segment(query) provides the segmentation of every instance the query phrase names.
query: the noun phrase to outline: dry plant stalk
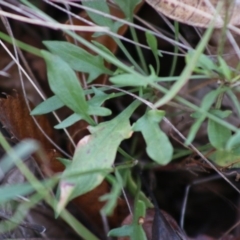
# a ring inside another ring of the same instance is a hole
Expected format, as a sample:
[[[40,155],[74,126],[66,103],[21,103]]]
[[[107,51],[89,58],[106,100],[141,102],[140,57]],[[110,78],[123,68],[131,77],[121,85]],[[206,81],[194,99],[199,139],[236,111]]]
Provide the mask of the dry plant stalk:
[[[207,27],[211,21],[215,18],[214,23],[215,28],[219,28],[223,27],[225,19],[230,25],[240,25],[240,0],[146,0],[151,6],[168,17],[180,22],[182,22],[186,24],[195,26],[200,27]],[[216,9],[219,9],[218,13]]]

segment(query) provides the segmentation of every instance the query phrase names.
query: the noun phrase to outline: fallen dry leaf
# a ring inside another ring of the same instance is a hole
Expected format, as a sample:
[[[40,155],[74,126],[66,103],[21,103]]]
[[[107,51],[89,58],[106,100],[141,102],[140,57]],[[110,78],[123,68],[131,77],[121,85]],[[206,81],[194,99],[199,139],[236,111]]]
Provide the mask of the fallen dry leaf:
[[[51,144],[37,126],[32,118],[26,105],[24,97],[16,93],[12,96],[8,95],[6,96],[8,97],[0,99],[0,109],[1,113],[0,117],[0,121],[5,128],[19,141],[27,138],[31,138],[37,140],[41,143],[45,150],[53,148]],[[37,121],[41,128],[51,139],[55,140],[53,129],[50,124],[46,116],[43,115],[35,117],[36,121]]]
[[[207,27],[214,18],[217,12],[216,11],[218,4],[223,6],[222,7],[219,12],[221,18],[217,18],[214,23],[216,28],[221,28],[224,24],[224,18],[227,17],[230,24],[235,25],[240,25],[240,17],[239,13],[240,9],[240,1],[233,2],[235,1],[215,0],[201,0],[203,1],[195,0],[165,0],[161,1],[157,0],[146,0],[153,8],[162,13],[168,17],[186,24],[201,27]]]
[[[51,143],[47,139],[38,127],[31,116],[27,107],[24,97],[15,93],[13,96],[7,95],[6,98],[0,98],[0,121],[9,133],[18,141],[28,138],[34,139],[40,142],[41,145],[49,157],[50,161],[35,156],[35,159],[40,167],[43,173],[48,176],[62,168],[62,170],[64,169],[60,162],[56,160],[52,152],[53,147]],[[40,116],[36,116],[35,118],[42,130],[54,141],[56,140],[56,133],[52,127],[45,114]],[[54,154],[58,155],[57,152],[54,152]]]

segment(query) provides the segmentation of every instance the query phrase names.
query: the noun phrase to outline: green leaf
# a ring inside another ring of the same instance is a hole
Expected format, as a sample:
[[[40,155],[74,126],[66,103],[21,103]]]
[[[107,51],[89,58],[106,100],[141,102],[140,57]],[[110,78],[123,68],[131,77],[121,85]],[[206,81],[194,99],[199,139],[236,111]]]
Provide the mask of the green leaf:
[[[112,57],[116,59],[118,59],[115,57],[117,56],[112,53],[114,52],[112,52],[104,45],[96,41],[92,40],[91,42],[101,50],[103,51]]]
[[[188,145],[192,142],[196,135],[196,134],[204,120],[206,119],[206,115],[201,113],[202,114],[195,113],[190,116],[192,116],[197,119],[195,122],[191,127],[187,138],[185,144]],[[212,105],[219,94],[227,90],[223,88],[219,88],[221,89],[214,90],[206,94],[203,99],[201,105],[201,109],[203,109],[207,112],[209,111]]]
[[[20,196],[23,196],[28,195],[34,192],[35,192],[35,188],[32,184],[28,183],[14,183],[14,185],[8,185],[10,184],[4,185],[3,184],[0,188],[0,203],[3,204],[8,201],[10,201]],[[43,181],[41,181],[41,184],[48,189],[54,188],[54,187],[56,184],[56,178],[52,178],[50,179],[46,179]],[[26,207],[23,206],[22,210],[27,210]],[[21,209],[21,205],[16,211]],[[36,202],[36,196],[35,197],[35,204]],[[31,204],[32,202],[30,201],[29,203]],[[2,227],[0,231],[2,232]],[[36,195],[39,195],[38,192]],[[37,197],[39,200],[39,196]],[[40,183],[39,181],[38,185]],[[13,220],[15,220],[14,217]],[[31,196],[30,199],[31,201]]]
[[[112,77],[110,77],[109,81],[117,85],[124,86],[139,86],[145,87],[149,84],[155,81],[157,77],[155,72],[153,68],[150,65],[150,69],[151,73],[149,76],[139,76],[137,79],[135,75],[126,73],[117,75]]]
[[[213,109],[209,109],[209,113],[210,113],[214,115],[219,117],[220,118],[225,118],[229,117],[232,113],[232,111],[230,110],[225,110]],[[190,115],[192,118],[196,118],[196,119],[201,117],[202,115],[203,114],[199,112],[195,112]]]
[[[62,163],[65,167],[67,167],[71,164],[71,160],[63,158],[58,157],[57,160]]]
[[[103,208],[101,210],[102,213],[106,215],[112,215],[113,212],[117,203],[117,201],[121,193],[123,185],[123,181],[121,176],[117,169],[116,171],[115,169],[115,174],[116,178],[111,175],[108,175],[107,178],[109,183],[110,181],[111,185],[111,192],[105,194],[98,199],[101,201],[107,201]]]
[[[238,116],[239,118],[240,116],[240,105],[239,100],[236,94],[239,94],[236,92],[235,94],[235,90],[233,89],[229,89],[228,91],[227,89],[227,94],[230,99],[231,100],[233,104],[236,109],[235,111],[237,112]]]
[[[148,83],[144,77],[138,78],[132,74],[124,73],[126,74],[122,74],[114,76],[109,78],[110,82],[111,82],[117,85],[124,86],[140,86],[145,87],[149,84]]]
[[[28,183],[21,183],[23,184],[18,184],[2,186],[0,188],[0,202],[3,203],[7,201],[11,200],[19,196],[23,196],[31,193],[34,192],[34,189],[32,185]]]
[[[121,227],[110,230],[108,234],[109,237],[120,237],[131,236],[132,234],[133,229],[132,225],[125,225],[121,226]]]
[[[93,11],[86,11],[93,22],[94,22],[98,25],[108,27],[111,31],[116,33],[121,25],[123,24],[116,21],[115,23],[111,18],[92,12]],[[99,12],[110,14],[110,11],[108,5],[105,0],[100,0],[102,1],[82,1],[82,3],[83,5],[96,10],[101,11]],[[99,35],[98,33],[97,35]]]
[[[240,144],[235,148],[230,150],[220,149],[215,152],[210,156],[210,160],[214,162],[219,166],[224,167],[230,167],[239,168],[240,166],[240,153],[239,148],[240,150]]]
[[[93,55],[88,52],[85,50],[73,44],[69,43],[65,41],[43,41],[44,45],[54,54],[60,56],[63,60],[67,62],[71,68],[77,71],[87,73],[89,74],[88,81],[89,82],[93,81],[95,79],[102,74],[112,74],[112,73],[109,69],[105,67],[104,62],[102,57],[100,56]]]
[[[109,99],[115,96],[115,93],[110,94],[106,94],[102,91],[98,89],[93,87],[93,90],[95,94],[93,98],[91,98],[88,102],[89,106],[88,111],[87,111],[89,115],[104,116],[112,115],[111,114],[111,110],[108,109],[103,107],[98,107],[101,105],[108,99]],[[83,119],[82,115],[75,113],[74,113],[65,119],[60,123],[54,126],[54,128],[59,129],[66,128],[81,120],[82,119]]]
[[[5,176],[3,175],[8,171],[14,166],[15,166],[15,162],[12,156],[13,152],[15,156],[18,156],[19,160],[24,160],[32,154],[36,152],[40,147],[37,141],[30,139],[26,139],[24,140],[23,140],[19,143],[13,147],[12,147],[10,151],[9,151],[1,158],[0,165],[0,179]]]
[[[232,113],[232,111],[230,110],[224,110],[214,109],[210,109],[209,112],[210,113],[216,116],[218,116],[218,117],[223,119],[229,117]]]
[[[48,79],[51,89],[55,94],[62,102],[76,113],[81,114],[84,120],[89,121],[89,116],[87,113],[88,109],[88,105],[85,98],[84,92],[75,73],[69,66],[67,63],[57,56],[53,55],[46,51],[41,51],[44,58],[46,62]]]
[[[141,240],[147,240],[146,234],[145,233],[143,229],[141,224],[138,222],[140,218],[144,218],[145,216],[145,205],[142,201],[138,200],[136,205],[134,209],[135,209],[134,216],[134,220],[132,224],[128,225],[123,225],[123,226],[119,228],[113,229],[108,233],[108,236],[116,237],[120,237],[129,236],[131,240],[136,240],[134,239]]]
[[[153,54],[154,55],[157,66],[156,69],[157,67],[156,73],[159,73],[160,69],[160,63],[158,53],[158,45],[157,40],[155,36],[149,32],[144,33],[146,34],[146,38],[148,45],[151,49]]]
[[[158,49],[157,54],[159,57],[163,57],[161,50],[159,50]]]
[[[219,68],[219,72],[223,73],[221,74],[227,79],[225,80],[231,81],[232,76],[232,72],[230,68],[227,64],[225,60],[220,56],[218,56],[218,61],[220,65]]]
[[[227,142],[230,138],[232,134],[231,135],[231,130],[214,121],[210,119],[208,121],[208,137],[211,144],[211,145],[217,149],[224,149]],[[219,116],[219,115],[224,116],[224,115],[221,111],[217,109],[217,111],[215,111],[216,116],[220,117]],[[213,114],[213,111],[212,112]]]
[[[102,91],[98,89],[93,87],[93,91],[95,95],[88,102],[90,110],[88,111],[89,115],[106,116],[110,114],[111,114],[110,110],[107,110],[104,108],[95,109],[98,113],[94,113],[94,106],[100,106],[107,100],[112,98],[116,95],[115,93],[107,94],[106,94]],[[55,95],[54,95],[41,103],[31,111],[31,115],[40,115],[48,113],[56,110],[64,106],[64,103]],[[66,127],[71,125],[81,119],[79,119],[70,124],[69,125],[68,122]],[[67,120],[67,122],[72,120],[72,119],[76,119],[76,116],[72,116],[71,120]],[[105,111],[99,114],[102,110]],[[64,128],[62,127],[56,127],[59,128]],[[91,109],[90,105],[91,106],[93,107]],[[62,124],[65,125],[65,124],[66,123]]]
[[[72,125],[78,121],[79,121],[84,118],[79,114],[74,113],[68,117],[58,124],[54,126],[55,129],[59,129],[66,128]],[[89,115],[104,116],[108,116],[112,114],[111,110],[104,107],[90,106],[89,105],[88,113]]]
[[[227,142],[231,136],[231,130],[227,129],[229,128],[224,127],[218,123],[210,119],[208,121],[208,137],[211,144],[211,145],[217,149],[224,149]]]
[[[103,107],[93,106],[89,106],[89,112],[88,110],[89,115],[104,116],[108,116],[112,114],[110,113],[112,113],[110,109]]]
[[[80,141],[73,157],[72,163],[63,173],[59,188],[60,188],[60,201],[57,207],[58,213],[65,206],[68,201],[93,189],[101,183],[106,174],[102,170],[111,168],[115,158],[118,147],[122,140],[130,137],[132,130],[129,121],[129,119],[134,110],[138,107],[140,103],[134,102],[120,114],[112,120],[101,123],[95,127],[88,127],[91,134]],[[86,172],[96,170],[100,172],[84,175],[80,174]],[[78,177],[68,177],[77,172]]]
[[[149,32],[144,33],[146,34],[147,43],[148,45],[151,49],[154,55],[155,53],[156,55],[157,50],[158,52],[158,47],[157,40],[155,36]]]
[[[147,207],[148,208],[152,208],[153,206],[153,205],[149,199],[147,197],[141,190],[139,193],[138,185],[136,184],[136,180],[134,179],[133,178],[130,170],[129,170],[127,171],[126,172],[126,187],[129,192],[132,196],[134,196],[138,195],[138,200],[142,200],[145,204]]]
[[[105,101],[114,97],[115,97],[116,94],[115,93],[107,94],[100,90],[94,87],[92,88],[93,90],[95,95],[88,101],[89,105],[94,106],[101,106]]]
[[[54,126],[55,129],[59,129],[66,128],[72,125],[78,121],[82,119],[82,116],[78,114],[74,113],[68,117],[58,124]]]
[[[177,81],[172,85],[170,90],[152,106],[155,108],[158,108],[163,105],[170,101],[173,97],[174,98],[181,89],[187,82],[192,73],[193,70],[200,56],[204,50],[206,46],[206,45],[210,38],[212,34],[213,29],[213,25],[212,25],[208,27],[203,36],[194,53],[191,58],[191,61],[187,64],[185,68],[182,72]]]
[[[40,115],[48,113],[56,110],[64,106],[64,103],[55,95],[47,99],[34,108],[31,112],[31,115]]]
[[[150,158],[155,161],[159,164],[164,165],[170,162],[172,158],[173,150],[173,148],[168,138],[164,132],[160,130],[159,123],[164,115],[163,111],[157,110],[150,110],[133,125],[133,130],[136,131],[141,131],[147,145],[147,152]]]
[[[196,63],[194,71],[198,73],[204,73],[208,75],[212,73],[214,72],[212,71],[219,72],[219,68],[218,67],[210,58],[210,57],[204,54],[201,54],[198,59],[197,63]],[[188,64],[191,60],[194,54],[194,51],[192,50],[190,50],[186,56],[186,61]]]
[[[100,90],[95,88],[93,88],[93,90],[95,94],[93,98],[92,98],[88,101],[89,107],[87,112],[89,115],[102,116],[107,116],[112,114],[111,110],[104,107],[100,107],[106,100],[111,98],[115,96],[115,93],[110,94],[106,94]],[[82,115],[74,113],[65,119],[60,123],[54,126],[54,128],[59,129],[66,128],[72,125],[78,121],[82,119],[83,119]]]
[[[240,133],[238,132],[236,133],[230,137],[226,144],[226,150],[228,150],[228,151],[232,150],[232,149],[237,147],[240,146]]]
[[[142,0],[114,0],[114,1],[120,8],[124,13],[126,17],[128,20],[132,20],[133,18],[134,10],[136,7],[141,1]]]

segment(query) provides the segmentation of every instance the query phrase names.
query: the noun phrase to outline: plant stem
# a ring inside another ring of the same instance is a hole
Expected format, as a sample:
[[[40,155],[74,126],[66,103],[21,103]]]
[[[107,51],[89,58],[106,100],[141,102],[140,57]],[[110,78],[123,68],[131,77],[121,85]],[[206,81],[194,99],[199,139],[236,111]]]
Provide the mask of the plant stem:
[[[136,69],[137,70],[144,75],[145,75],[145,73],[138,64],[129,53],[125,47],[122,43],[121,40],[120,40],[116,38],[114,38],[114,39],[118,45],[119,47],[125,55],[133,65]]]
[[[137,45],[135,46],[139,57],[140,61],[145,73],[148,73],[148,70],[145,59],[142,52],[141,48]],[[130,30],[133,40],[137,43],[139,42],[138,39],[135,28],[131,27],[130,26]]]

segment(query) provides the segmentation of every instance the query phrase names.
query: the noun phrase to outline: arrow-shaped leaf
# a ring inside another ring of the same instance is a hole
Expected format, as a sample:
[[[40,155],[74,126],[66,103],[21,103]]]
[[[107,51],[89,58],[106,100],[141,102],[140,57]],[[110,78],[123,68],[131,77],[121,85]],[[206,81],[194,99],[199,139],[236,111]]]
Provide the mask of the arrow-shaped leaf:
[[[104,122],[95,127],[89,127],[90,135],[82,139],[78,145],[71,164],[63,173],[61,182],[60,183],[60,201],[58,207],[58,212],[70,200],[91,190],[98,186],[102,181],[107,172],[103,170],[111,168],[115,158],[117,150],[121,141],[131,136],[132,130],[130,124],[129,119],[134,110],[138,107],[139,103],[138,102],[134,102],[119,115],[110,121]],[[80,175],[89,171],[93,171],[96,170],[96,172],[90,174]],[[75,173],[77,172],[79,177],[70,177]],[[63,195],[66,188],[67,190],[67,195]],[[71,190],[68,188],[71,187]]]
[[[208,129],[207,127],[208,132],[208,136],[209,140],[213,147],[214,147],[219,150],[223,150],[225,147],[228,141],[231,137],[232,135],[231,130],[214,121],[210,119],[208,119]],[[213,114],[221,118],[223,115],[224,117],[224,112],[219,111],[221,110],[216,111],[212,111]]]
[[[62,102],[76,113],[81,114],[85,120],[89,121],[88,106],[87,101],[86,101],[84,92],[78,80],[76,75],[69,65],[59,57],[52,54],[46,51],[41,51],[44,58],[46,62],[47,68],[47,72],[49,84],[51,89]]]
[[[159,123],[164,115],[163,111],[157,110],[150,110],[134,124],[133,129],[135,131],[141,131],[146,142],[147,146],[147,152],[150,158],[151,158],[158,163],[162,165],[169,163],[171,161],[173,152],[173,148],[168,138],[164,132],[160,130]]]
[[[89,82],[90,82],[97,78],[99,75],[104,74],[113,74],[110,70],[105,67],[103,59],[101,56],[95,56],[89,53],[85,50],[73,44],[63,41],[43,41],[44,45],[53,53],[59,56],[65,61],[68,63],[71,68],[77,71],[87,73],[89,74],[88,81]]]

